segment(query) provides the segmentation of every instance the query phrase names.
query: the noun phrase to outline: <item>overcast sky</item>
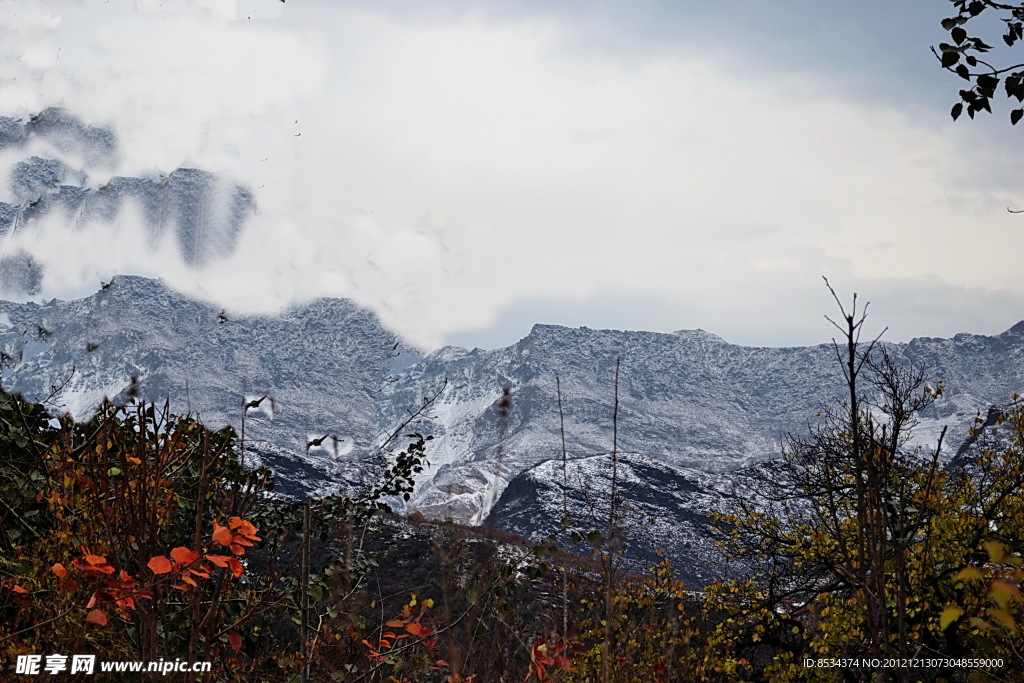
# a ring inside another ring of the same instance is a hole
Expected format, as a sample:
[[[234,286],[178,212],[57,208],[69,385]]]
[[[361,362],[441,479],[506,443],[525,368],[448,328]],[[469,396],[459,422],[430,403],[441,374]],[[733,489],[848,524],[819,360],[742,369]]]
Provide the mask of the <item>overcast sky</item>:
[[[891,341],[961,332],[998,333],[1024,318],[1024,216],[1006,212],[1024,206],[1023,128],[1010,128],[1004,101],[994,116],[954,124],[948,116],[961,82],[939,69],[928,47],[946,38],[938,22],[952,5],[936,0],[747,0],[527,1],[396,1],[124,2],[0,2],[0,116],[26,117],[49,106],[63,106],[89,124],[111,126],[120,141],[117,167],[90,171],[89,184],[97,187],[114,175],[153,176],[186,166],[213,171],[252,187],[259,208],[230,256],[199,269],[186,265],[172,244],[152,254],[140,248],[142,226],[127,224],[20,243],[47,266],[43,297],[84,296],[115,271],[160,276],[170,285],[238,312],[266,311],[319,296],[348,296],[376,310],[387,324],[427,350],[446,343],[490,348],[514,343],[536,323],[670,331],[700,327],[746,345],[799,345],[826,342],[833,333],[822,315],[835,313],[822,274],[844,295],[872,302],[871,323]]]

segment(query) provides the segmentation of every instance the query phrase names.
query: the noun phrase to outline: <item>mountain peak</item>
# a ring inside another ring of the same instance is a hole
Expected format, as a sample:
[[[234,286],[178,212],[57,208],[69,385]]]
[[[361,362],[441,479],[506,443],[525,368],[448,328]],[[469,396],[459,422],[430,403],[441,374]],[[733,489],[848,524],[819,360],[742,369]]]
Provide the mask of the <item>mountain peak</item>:
[[[715,334],[698,328],[693,330],[685,329],[678,330],[673,333],[678,336],[691,341],[700,341],[712,343],[729,344],[726,340]]]

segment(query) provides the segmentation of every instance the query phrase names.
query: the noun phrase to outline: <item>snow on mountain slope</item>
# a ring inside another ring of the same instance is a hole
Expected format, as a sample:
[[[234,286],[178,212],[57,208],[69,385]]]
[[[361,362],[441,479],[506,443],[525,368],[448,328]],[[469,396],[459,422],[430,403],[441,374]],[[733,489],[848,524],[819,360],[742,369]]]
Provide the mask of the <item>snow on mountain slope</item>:
[[[562,455],[556,380],[560,377],[567,449],[571,458],[599,455],[611,451],[615,361],[621,358],[618,423],[618,450],[678,467],[709,471],[731,471],[781,455],[783,434],[804,432],[821,406],[843,396],[844,388],[831,345],[800,348],[753,348],[734,345],[701,330],[671,334],[578,329],[537,324],[530,335],[511,347],[489,351],[446,348],[435,352],[388,384],[382,393],[381,416],[395,420],[400,410],[448,379],[450,386],[426,428],[437,436],[430,452],[432,467],[417,490],[411,505],[431,515],[478,523],[490,512],[486,503],[499,499],[502,489],[520,472]],[[946,381],[946,396],[924,414],[918,435],[920,444],[931,445],[943,425],[950,425],[951,456],[978,409],[1004,402],[1024,385],[1024,322],[998,336],[959,335],[951,340],[918,339],[906,344],[887,344],[898,360],[922,365],[930,382]],[[495,407],[505,386],[511,388],[511,413],[501,425]]]
[[[717,473],[718,477],[780,455],[785,432],[803,433],[819,408],[844,393],[831,346],[784,348],[740,347],[701,330],[663,334],[538,325],[516,345],[494,350],[443,348],[422,359],[367,311],[345,300],[321,299],[276,316],[228,317],[146,278],[118,276],[110,286],[84,299],[43,304],[0,302],[0,349],[5,354],[4,385],[37,400],[48,398],[52,407],[85,418],[104,395],[120,400],[135,375],[144,399],[169,400],[174,411],[194,410],[212,428],[229,424],[240,430],[243,397],[273,396],[274,420],[252,411],[245,423],[252,460],[265,462],[280,472],[281,491],[294,495],[325,492],[367,480],[366,463],[383,437],[444,386],[444,390],[424,416],[405,429],[435,435],[409,507],[432,516],[479,524],[498,506],[495,519],[503,520],[500,499],[518,477],[546,472],[537,466],[562,456],[556,377],[561,382],[566,448],[571,459],[600,458],[612,449],[615,362],[620,359],[617,451],[642,463],[662,463],[666,472]],[[929,382],[946,381],[947,394],[924,415],[920,440],[929,444],[942,425],[950,425],[947,453],[954,454],[977,410],[1002,403],[1024,387],[1024,321],[998,336],[967,335],[887,345],[898,360],[924,366]],[[305,450],[308,440],[327,434],[341,438],[339,449]],[[497,409],[505,388],[510,389],[510,407],[504,418]]]
[[[166,398],[175,412],[194,411],[211,429],[231,425],[241,432],[243,397],[270,395],[276,407],[272,420],[262,412],[248,411],[246,437],[250,444],[266,443],[264,458],[274,469],[294,471],[294,477],[281,477],[282,490],[296,494],[333,488],[354,476],[352,463],[370,456],[378,443],[377,393],[392,368],[394,355],[416,355],[381,326],[374,315],[345,300],[317,300],[274,317],[223,318],[217,310],[173,292],[154,280],[119,275],[109,287],[83,300],[36,305],[0,302],[0,309],[11,325],[0,333],[0,347],[9,359],[3,373],[4,386],[37,400],[46,399],[54,411],[71,413],[77,419],[87,418],[105,396],[122,401],[133,376],[138,378],[141,397],[162,403]],[[305,453],[310,435],[332,434],[343,439],[336,459],[333,452]]]

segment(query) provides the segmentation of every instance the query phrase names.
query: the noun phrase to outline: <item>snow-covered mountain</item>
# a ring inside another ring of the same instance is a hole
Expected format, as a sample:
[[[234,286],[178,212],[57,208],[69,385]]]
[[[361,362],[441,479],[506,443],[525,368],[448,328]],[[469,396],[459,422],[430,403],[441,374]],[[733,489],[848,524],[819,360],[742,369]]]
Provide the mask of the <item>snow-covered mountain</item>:
[[[616,443],[637,540],[702,558],[689,569],[692,580],[702,580],[710,551],[705,516],[714,502],[730,495],[751,465],[780,455],[782,434],[805,431],[820,406],[843,394],[832,347],[760,348],[736,346],[702,330],[663,334],[538,325],[516,345],[494,350],[444,348],[423,357],[383,327],[372,313],[345,300],[321,299],[276,315],[233,318],[143,277],[120,276],[89,298],[40,304],[0,302],[0,339],[4,386],[82,419],[106,396],[122,401],[135,376],[142,398],[169,402],[175,411],[193,410],[213,429],[229,423],[240,430],[244,402],[268,396],[273,398],[245,414],[248,463],[265,462],[277,471],[282,491],[295,495],[321,493],[366,480],[366,466],[381,438],[444,386],[436,404],[410,428],[435,436],[410,506],[430,516],[478,524],[490,519],[501,528],[530,534],[554,532],[561,517],[562,421],[574,515],[581,519],[587,496],[603,501],[608,455]],[[919,434],[929,444],[942,425],[950,425],[948,454],[954,455],[977,411],[1002,403],[1024,388],[1024,322],[997,336],[961,334],[951,339],[924,338],[888,346],[897,358],[924,366],[930,381],[944,380],[947,395],[928,411]],[[326,435],[339,436],[338,448],[306,450],[307,441]],[[616,360],[620,360],[617,416],[614,421]]]
[[[673,334],[581,329],[537,325],[527,337],[511,347],[489,351],[446,348],[429,355],[386,386],[382,395],[381,415],[395,421],[401,410],[447,378],[450,387],[433,414],[429,431],[436,435],[430,454],[434,467],[412,502],[427,514],[480,523],[508,483],[525,471],[562,453],[556,378],[560,381],[566,445],[569,458],[599,455],[612,451],[616,360],[621,358],[617,426],[617,451],[684,468],[713,472],[734,470],[781,455],[781,437],[788,432],[803,433],[821,406],[844,394],[832,347],[755,348],[733,345],[705,331],[680,331]],[[962,334],[950,339],[919,338],[908,343],[887,345],[897,359],[921,365],[931,382],[945,381],[946,396],[927,411],[917,432],[921,444],[933,444],[943,425],[949,425],[952,440],[963,439],[978,409],[1005,402],[1024,385],[1024,326],[1024,322],[996,337]],[[511,388],[511,407],[505,419],[495,409],[505,387]]]
[[[0,348],[8,359],[3,370],[4,387],[47,402],[56,411],[68,411],[77,419],[86,418],[105,396],[120,401],[136,376],[140,397],[162,403],[168,398],[173,412],[193,411],[213,429],[229,424],[241,432],[243,403],[271,397],[246,413],[245,433],[251,464],[261,460],[281,472],[281,491],[297,495],[336,489],[344,481],[359,481],[360,462],[374,453],[378,435],[377,396],[392,370],[420,358],[381,326],[373,314],[343,299],[322,299],[291,310],[278,317],[229,318],[216,309],[173,292],[159,282],[141,277],[118,276],[104,289],[83,300],[17,304],[0,300]],[[332,438],[324,441],[332,447],[306,453],[307,441],[326,435],[340,437],[336,453]]]

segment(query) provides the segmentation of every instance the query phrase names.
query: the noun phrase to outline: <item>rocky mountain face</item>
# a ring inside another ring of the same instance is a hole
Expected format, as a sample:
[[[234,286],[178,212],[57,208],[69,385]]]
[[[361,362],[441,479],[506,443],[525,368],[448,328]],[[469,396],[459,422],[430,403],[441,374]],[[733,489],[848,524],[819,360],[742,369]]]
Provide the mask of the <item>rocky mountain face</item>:
[[[843,387],[832,347],[745,348],[698,329],[671,334],[575,329],[539,324],[518,344],[495,350],[444,348],[423,357],[381,326],[373,314],[345,300],[321,299],[274,317],[231,318],[145,278],[119,276],[107,287],[86,299],[35,304],[0,303],[0,347],[5,387],[83,419],[105,395],[120,401],[136,376],[141,397],[197,413],[213,429],[229,423],[241,432],[244,413],[248,463],[264,462],[278,472],[280,490],[291,495],[319,494],[367,481],[381,438],[440,390],[438,400],[405,430],[434,435],[410,507],[433,517],[502,528],[532,537],[557,531],[565,511],[580,529],[607,519],[611,452],[615,444],[629,537],[636,548],[665,547],[692,583],[710,579],[714,557],[706,516],[711,509],[744,490],[753,466],[781,455],[783,434],[805,432],[820,406],[842,396]],[[947,454],[954,456],[978,410],[1002,403],[1024,387],[1024,321],[998,336],[960,334],[951,339],[919,339],[887,347],[899,361],[924,366],[929,382],[945,381],[946,396],[926,413],[917,433],[925,447],[948,424]],[[323,447],[306,450],[307,443],[324,436]],[[563,429],[567,496],[563,501]],[[242,407],[268,395],[258,408],[243,411]]]
[[[271,397],[245,412],[245,435],[250,465],[262,461],[281,473],[281,491],[294,495],[321,493],[360,479],[360,462],[374,454],[378,436],[377,396],[392,368],[419,358],[408,350],[367,311],[343,299],[318,300],[275,317],[226,318],[219,310],[174,293],[155,280],[120,275],[104,290],[78,301],[53,301],[44,305],[0,302],[0,348],[7,359],[2,378],[6,388],[47,403],[56,412],[69,412],[77,419],[87,418],[105,396],[122,402],[135,376],[141,398],[162,404],[167,399],[173,412],[195,412],[211,429],[230,425],[242,431],[243,403]],[[308,441],[327,435],[339,437],[323,441],[329,447],[306,451]]]

